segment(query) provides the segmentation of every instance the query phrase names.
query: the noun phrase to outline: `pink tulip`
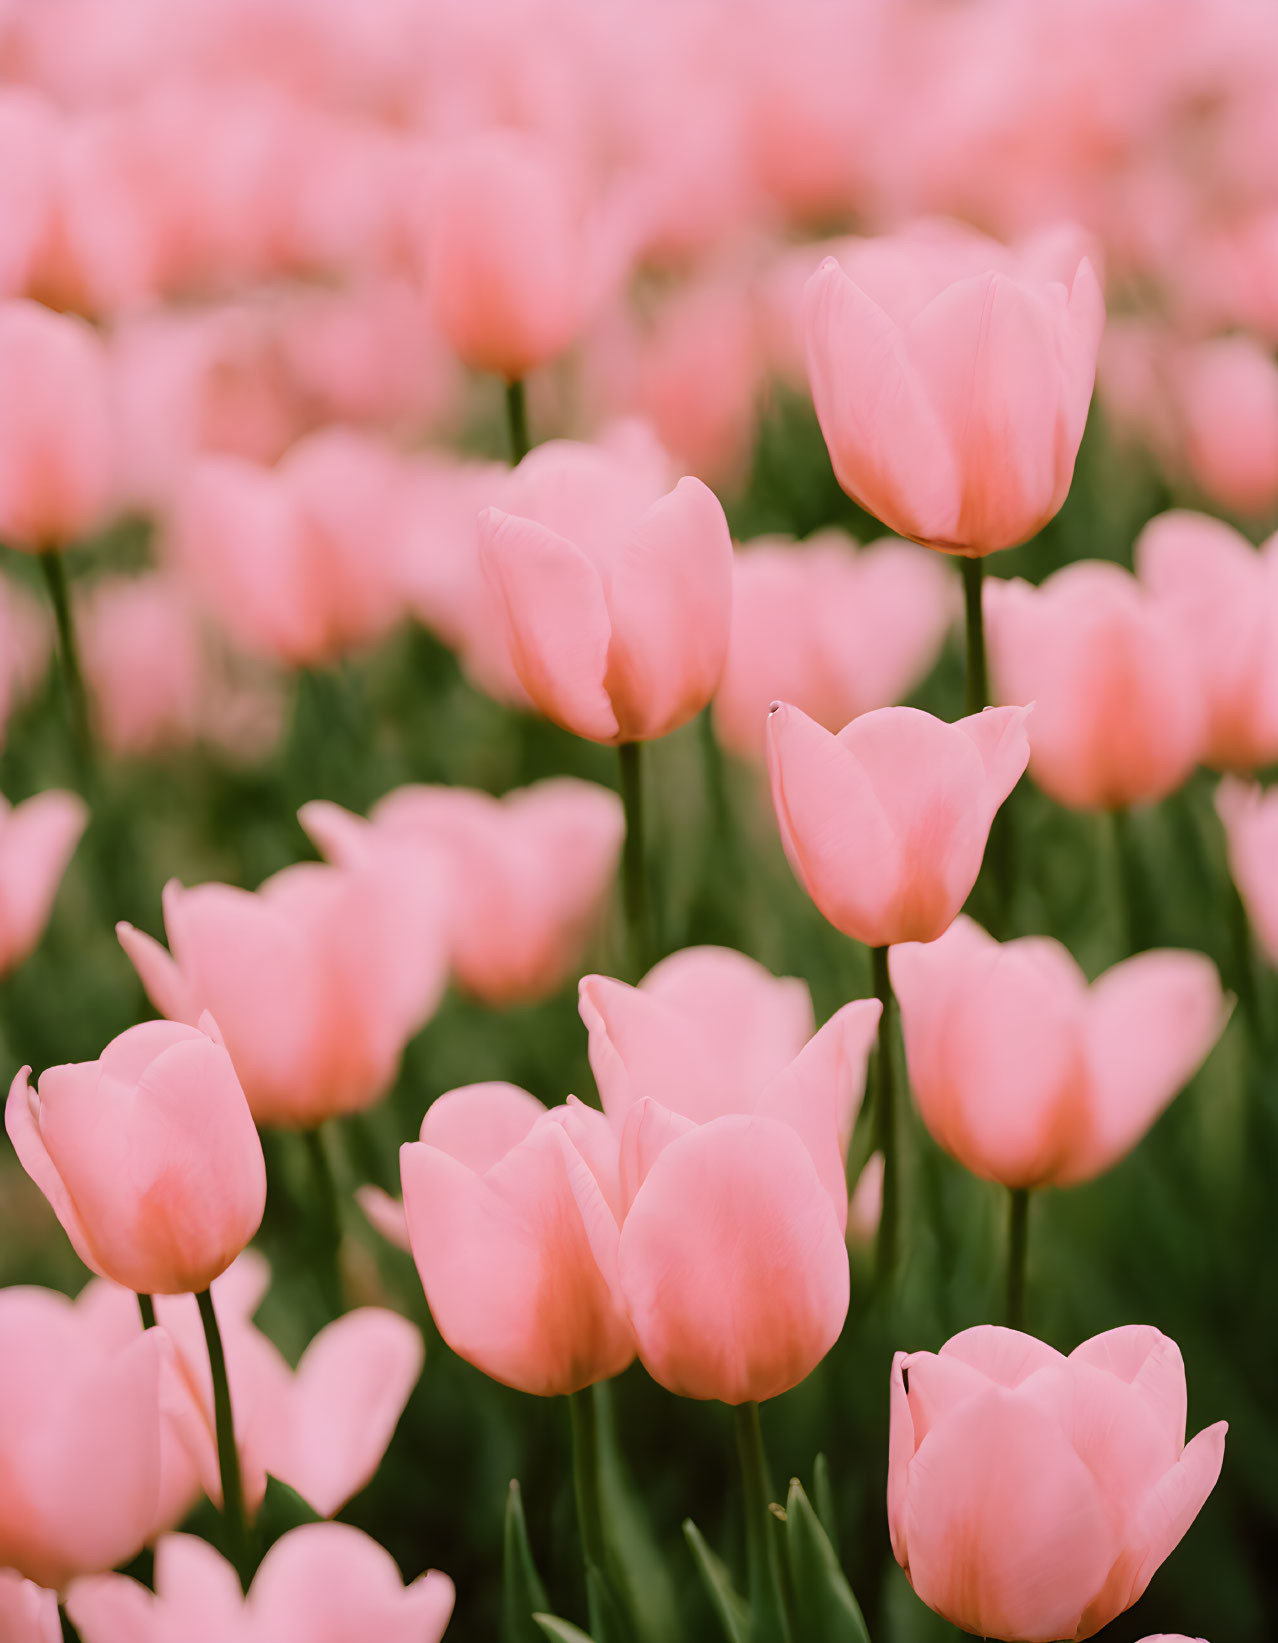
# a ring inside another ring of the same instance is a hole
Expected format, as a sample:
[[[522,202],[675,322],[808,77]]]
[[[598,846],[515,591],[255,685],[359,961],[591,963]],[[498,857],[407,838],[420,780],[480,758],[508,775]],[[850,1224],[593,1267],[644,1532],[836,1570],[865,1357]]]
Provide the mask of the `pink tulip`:
[[[13,548],[34,552],[57,549],[90,534],[107,519],[113,499],[113,435],[104,347],[96,333],[82,320],[45,309],[32,301],[0,302],[0,539]]]
[[[373,862],[357,870],[310,863],[283,869],[253,893],[217,883],[186,889],[171,880],[162,897],[171,952],[127,923],[116,931],[158,1012],[175,1021],[197,1022],[206,1010],[215,1020],[256,1119],[265,1124],[305,1128],[376,1103],[393,1082],[404,1046],[434,1011],[446,978],[445,890],[430,863]]]
[[[1220,769],[1250,769],[1278,760],[1278,537],[1271,538],[1257,554],[1245,538],[1223,522],[1185,511],[1171,511],[1151,521],[1142,531],[1135,548],[1137,573],[1142,584],[1176,621],[1185,652],[1193,658],[1206,704],[1205,762]]]
[[[44,933],[63,873],[90,817],[86,806],[77,795],[56,789],[37,795],[13,807],[0,795],[0,976],[6,975],[29,955]]]
[[[1048,235],[1014,253],[967,230],[933,223],[895,238],[852,242],[839,261],[827,258],[805,291],[804,324],[811,391],[836,474],[845,491],[894,532],[949,552],[978,556],[1025,541],[1057,513],[1068,491],[1091,396],[1105,307],[1096,277],[1071,234]]]
[[[828,529],[797,545],[783,538],[762,538],[735,554],[732,629],[727,662],[714,706],[716,732],[725,747],[744,756],[764,759],[769,705],[778,698],[792,703],[829,730],[836,730],[859,714],[898,702],[932,666],[955,611],[953,583],[934,556],[914,546],[886,539],[861,550],[842,531]]]
[[[56,1594],[9,1571],[0,1570],[0,1638],[6,1643],[62,1643],[62,1632]]]
[[[167,1345],[155,1330],[122,1351],[103,1347],[65,1296],[36,1288],[16,1287],[0,1290],[0,1500],[0,1564],[48,1588],[59,1589],[76,1575],[100,1572],[131,1558],[140,1550],[153,1525],[160,1475],[160,1373]]]
[[[455,1593],[450,1578],[433,1569],[405,1587],[392,1557],[367,1535],[345,1524],[306,1524],[287,1533],[267,1553],[245,1598],[234,1570],[207,1542],[187,1535],[168,1536],[157,1549],[154,1592],[123,1575],[114,1574],[77,1582],[68,1597],[67,1611],[87,1643],[250,1643],[362,1643],[376,1636],[380,1643],[439,1643],[452,1611]]]
[[[717,499],[698,479],[684,478],[668,492],[660,453],[634,439],[605,447],[555,441],[533,450],[510,476],[499,507],[480,515],[480,550],[485,570],[502,597],[506,637],[517,674],[529,695],[546,716],[577,734],[606,744],[652,739],[675,729],[704,708],[719,683],[727,651],[731,609],[732,548],[727,524]]]
[[[824,916],[842,932],[871,946],[935,940],[955,918],[976,881],[992,819],[1025,768],[1030,750],[1025,728],[1029,707],[989,709],[950,725],[912,708],[894,707],[863,714],[833,736],[794,706],[775,702],[768,720],[768,758],[774,805],[786,853],[798,877]]]
[[[1190,774],[1203,748],[1204,712],[1203,688],[1187,659],[1187,646],[1175,619],[1128,572],[1110,563],[1086,561],[1066,566],[1036,588],[1020,580],[985,583],[985,616],[995,693],[1002,700],[1035,702],[1030,728],[1030,772],[1036,782],[1059,803],[1081,808],[1112,808],[1157,800],[1176,790]]]
[[[955,1336],[938,1353],[897,1353],[892,1370],[888,1513],[894,1553],[923,1602],[968,1632],[1016,1643],[1088,1638],[1133,1604],[1192,1523],[1220,1475],[1227,1424],[1219,1421],[1185,1444],[1186,1392],[1183,1362],[1177,1345],[1150,1326],[1119,1327],[1083,1343],[1067,1358],[1029,1335],[981,1325]]]
[[[899,999],[910,1081],[921,1114],[934,1140],[976,1174],[1014,1188],[1070,1184],[1091,1179],[1125,1157],[1201,1063],[1225,1025],[1226,1009],[1215,967],[1200,953],[1148,951],[1113,967],[1090,986],[1066,947],[1045,937],[1030,937],[1000,944],[962,915],[936,942],[895,947],[889,958],[893,986]]]
[[[1184,459],[1191,475],[1215,506],[1249,517],[1267,517],[1278,502],[1278,368],[1270,352],[1256,340],[1236,334],[1207,342],[1185,352],[1176,362],[1177,403],[1183,423],[1182,434]]]
[[[617,1283],[617,1145],[603,1117],[578,1103],[548,1111],[532,1096],[510,1084],[489,1083],[453,1090],[432,1103],[421,1126],[421,1139],[400,1149],[404,1203],[413,1254],[435,1322],[453,1351],[496,1380],[537,1395],[566,1394],[621,1372],[634,1356],[634,1342]]]
[[[203,1292],[243,1249],[259,1226],[265,1206],[265,1165],[253,1120],[226,1050],[202,1030],[166,1022],[147,1022],[114,1038],[97,1061],[47,1068],[33,1091],[25,1066],[12,1081],[5,1113],[6,1127],[22,1165],[48,1199],[82,1260],[94,1271],[138,1292],[172,1293]]]
[[[13,712],[36,688],[47,666],[50,653],[50,626],[45,613],[25,591],[0,578],[0,751],[3,747],[8,723]]]
[[[400,788],[377,803],[368,824],[328,803],[303,806],[301,823],[330,860],[353,866],[377,846],[444,863],[451,896],[451,957],[458,983],[484,1002],[497,1006],[543,998],[558,988],[576,964],[602,912],[615,876],[625,827],[620,800],[610,790],[571,778],[551,778],[498,798],[465,788],[416,786]]]
[[[1220,781],[1214,802],[1225,831],[1230,873],[1244,905],[1252,930],[1271,964],[1278,966],[1278,788],[1266,792],[1255,784],[1228,777]]]
[[[7,226],[0,250],[0,300],[28,291],[49,226],[56,191],[61,121],[51,102],[25,87],[6,84],[0,92],[0,217]]]

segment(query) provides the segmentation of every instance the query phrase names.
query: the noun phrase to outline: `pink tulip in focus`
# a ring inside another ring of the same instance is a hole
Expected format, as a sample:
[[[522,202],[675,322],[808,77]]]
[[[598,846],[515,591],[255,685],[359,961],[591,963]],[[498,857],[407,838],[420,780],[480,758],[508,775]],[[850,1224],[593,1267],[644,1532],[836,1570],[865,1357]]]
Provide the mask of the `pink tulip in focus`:
[[[1278,789],[1263,791],[1258,785],[1226,776],[1218,786],[1214,804],[1225,830],[1230,874],[1242,900],[1253,932],[1270,963],[1278,968]]]
[[[285,1534],[267,1553],[245,1597],[234,1570],[208,1542],[185,1534],[166,1537],[156,1549],[154,1592],[125,1575],[112,1574],[75,1583],[66,1607],[85,1643],[258,1643],[391,1643],[439,1643],[453,1609],[454,1587],[449,1577],[433,1569],[406,1587],[391,1555],[363,1532],[345,1524],[306,1524]]]
[[[258,1123],[310,1128],[335,1115],[368,1108],[386,1092],[394,1078],[405,1044],[433,1013],[447,977],[446,890],[433,863],[397,860],[372,862],[358,870],[308,863],[285,868],[253,892],[216,883],[185,889],[173,880],[163,890],[164,918],[172,953],[127,923],[116,931],[157,1010],[172,1021],[197,1022],[206,1010],[214,1019]]]
[[[105,352],[97,333],[81,319],[53,312],[31,301],[0,302],[0,542],[24,551],[41,552],[59,548],[90,534],[105,521],[114,498],[113,436]]]
[[[891,979],[900,1004],[910,1084],[932,1138],[974,1173],[1013,1188],[1074,1184],[1097,1176],[1124,1157],[1198,1067],[1223,1029],[1227,1012],[1215,967],[1198,952],[1146,951],[1111,968],[1090,986],[1065,946],[1042,936],[999,943],[962,915],[931,944],[903,944],[890,952]]]
[[[5,1111],[6,1128],[23,1167],[45,1194],[80,1256],[92,1270],[136,1291],[169,1294],[204,1291],[243,1249],[260,1225],[266,1194],[265,1166],[256,1129],[227,1051],[202,1030],[169,1022],[146,1022],[114,1038],[97,1061],[48,1068],[32,1090],[25,1067],[13,1079]]]
[[[775,699],[787,700],[832,732],[863,712],[892,704],[908,693],[934,662],[955,611],[954,587],[941,562],[914,545],[887,540],[859,549],[843,532],[831,529],[797,544],[782,538],[761,538],[735,554],[732,629],[727,662],[714,706],[715,728],[726,749],[761,761],[765,756],[768,708]]]
[[[90,818],[86,805],[76,794],[52,789],[11,807],[0,795],[0,976],[6,975],[29,955],[43,935],[65,869]]]
[[[687,476],[668,491],[663,457],[634,431],[634,437],[616,438],[606,446],[555,440],[536,449],[513,470],[497,506],[480,515],[480,552],[487,574],[501,596],[505,632],[516,671],[530,697],[547,717],[584,738],[612,744],[662,737],[705,707],[719,683],[728,646],[732,590],[732,547],[722,507],[701,481]]]
[[[1051,233],[1012,251],[956,225],[929,223],[896,237],[850,242],[838,261],[829,257],[807,283],[804,302],[804,329],[812,395],[836,475],[847,493],[894,532],[948,552],[978,556],[1027,540],[1057,513],[1068,491],[1091,396],[1105,310],[1100,285],[1072,233]]]
[[[459,984],[494,1007],[535,1000],[556,991],[575,966],[601,916],[615,877],[625,828],[618,795],[595,784],[565,777],[546,779],[498,798],[466,788],[422,785],[400,788],[377,802],[368,824],[330,804],[319,802],[302,807],[301,822],[329,859],[352,867],[378,846],[444,863],[451,900],[451,962]]]
[[[1215,506],[1248,517],[1267,517],[1278,504],[1278,367],[1268,349],[1252,338],[1234,335],[1202,343],[1184,353],[1177,362],[1177,402],[1181,417],[1184,460],[1192,477]]]
[[[774,702],[767,724],[768,758],[774,807],[786,853],[797,876],[824,916],[842,932],[873,947],[938,938],[958,913],[977,878],[992,818],[1024,770],[1029,754],[1026,707],[988,709],[950,725],[914,708],[889,707],[861,715],[834,736],[794,706]]]
[[[1203,748],[1204,689],[1193,668],[1183,634],[1170,612],[1121,567],[1104,562],[1082,560],[1057,571],[1036,588],[1022,581],[986,581],[984,603],[991,672],[997,699],[1035,703],[1030,728],[1030,774],[1057,802],[1077,808],[1112,808],[1157,800],[1176,790],[1193,770]]]
[[[151,1331],[123,1350],[102,1346],[69,1299],[51,1291],[22,1286],[0,1289],[0,1528],[0,1565],[44,1586],[60,1590],[73,1576],[104,1571],[135,1556],[153,1528],[160,1477],[160,1376],[167,1345],[158,1331]]]
[[[450,1091],[429,1106],[418,1141],[400,1149],[404,1204],[413,1255],[434,1320],[451,1349],[491,1377],[526,1392],[541,1395],[567,1394],[621,1372],[634,1357],[635,1345],[617,1283],[619,1189],[617,1143],[602,1116],[578,1103],[547,1111],[532,1095],[509,1084],[487,1083]]]
[[[894,1554],[923,1602],[966,1631],[1012,1643],[1087,1639],[1139,1599],[1155,1571],[1181,1540],[1214,1487],[1221,1468],[1227,1424],[1219,1421],[1185,1444],[1186,1390],[1183,1361],[1177,1345],[1150,1326],[1132,1325],[1095,1336],[1066,1357],[1027,1334],[986,1325],[967,1330],[948,1341],[939,1353],[897,1353],[892,1370],[888,1514]]]
[[[10,1571],[0,1570],[0,1638],[5,1643],[62,1643],[62,1632],[56,1594]]]

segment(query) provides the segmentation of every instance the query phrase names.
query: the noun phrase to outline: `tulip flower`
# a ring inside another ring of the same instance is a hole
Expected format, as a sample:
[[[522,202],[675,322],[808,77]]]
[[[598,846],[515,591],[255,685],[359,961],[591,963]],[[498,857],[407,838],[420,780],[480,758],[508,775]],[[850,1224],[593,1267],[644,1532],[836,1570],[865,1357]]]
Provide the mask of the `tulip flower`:
[[[165,925],[173,952],[126,923],[116,930],[156,1009],[173,1021],[196,1022],[206,1010],[214,1018],[257,1122],[285,1127],[314,1127],[330,1117],[370,1107],[390,1088],[406,1042],[433,1012],[447,975],[442,886],[434,871],[399,860],[355,870],[308,863],[285,868],[252,893],[217,883],[186,889],[171,881],[163,892]]]
[[[0,795],[0,977],[9,973],[28,957],[44,933],[61,878],[90,817],[86,805],[76,794],[51,789],[13,807]]]
[[[49,630],[43,613],[23,590],[0,578],[0,751],[4,746],[5,731],[14,709],[28,698],[42,678],[49,659]]]
[[[7,1643],[62,1643],[62,1631],[56,1594],[7,1570],[0,1570],[0,1637]]]
[[[104,1571],[135,1556],[153,1527],[160,1476],[160,1374],[167,1347],[159,1331],[150,1331],[123,1350],[103,1347],[67,1297],[40,1288],[13,1287],[0,1290],[0,1515],[0,1565],[48,1588],[60,1589],[74,1576]]]
[[[1230,873],[1245,908],[1251,928],[1270,963],[1278,968],[1278,790],[1264,791],[1255,784],[1228,777],[1219,782],[1214,803],[1225,832]]]
[[[1278,537],[1271,538],[1258,553],[1243,536],[1218,519],[1177,509],[1157,517],[1144,527],[1135,547],[1136,569],[1141,584],[1175,621],[1185,653],[1193,659],[1207,708],[1203,762],[1219,769],[1249,770],[1278,760]]]
[[[1057,513],[1068,491],[1089,405],[1104,317],[1103,296],[1092,268],[1069,234],[1047,235],[1015,252],[953,225],[929,224],[896,237],[850,243],[838,259],[828,257],[809,281],[804,296],[804,328],[811,393],[836,475],[845,492],[894,532],[948,552],[977,557],[1027,540]]]
[[[861,713],[893,704],[907,694],[933,664],[955,613],[951,582],[934,556],[912,545],[886,540],[860,549],[840,530],[826,530],[798,545],[782,538],[762,538],[735,554],[732,629],[726,666],[714,704],[715,730],[726,749],[761,761],[765,757],[768,708],[778,698],[792,703],[831,732]]]
[[[168,1643],[179,1638],[195,1643],[317,1643],[362,1643],[374,1637],[381,1643],[439,1643],[453,1609],[454,1587],[449,1577],[433,1569],[406,1587],[391,1555],[361,1531],[343,1524],[306,1524],[285,1534],[267,1553],[245,1597],[233,1568],[206,1541],[185,1535],[166,1536],[156,1550],[154,1591],[119,1573],[76,1582],[66,1607],[85,1643]]]
[[[897,1353],[892,1367],[888,1515],[894,1553],[923,1602],[966,1631],[1012,1643],[1087,1639],[1139,1599],[1155,1571],[1180,1541],[1215,1485],[1223,1459],[1226,1422],[1218,1422],[1185,1444],[1186,1390],[1183,1362],[1176,1344],[1150,1326],[1128,1326],[1097,1335],[1066,1357],[1027,1334],[981,1325],[953,1337],[939,1352]]]
[[[621,1372],[634,1357],[634,1341],[617,1285],[617,1145],[603,1117],[578,1103],[548,1111],[532,1095],[511,1085],[491,1082],[450,1091],[432,1103],[421,1126],[421,1139],[400,1149],[404,1204],[413,1256],[436,1324],[449,1347],[486,1374],[523,1391],[540,1395],[568,1394]]]
[[[1109,563],[1085,561],[1071,564],[1036,587],[1019,580],[986,583],[985,609],[995,693],[1002,701],[1034,701],[1030,729],[1030,772],[1036,782],[1055,800],[1070,807],[1111,809],[1157,800],[1176,790],[1192,771],[1204,746],[1204,693],[1175,618],[1126,571]]]
[[[547,717],[582,737],[613,744],[655,739],[677,728],[705,706],[719,684],[727,651],[731,609],[732,548],[723,510],[701,481],[687,477],[667,491],[663,457],[636,435],[604,446],[555,441],[538,447],[513,470],[497,506],[480,515],[480,551],[486,572],[501,596],[504,628],[515,670],[532,700]]]
[[[368,824],[330,804],[319,802],[302,807],[301,823],[329,859],[352,867],[378,846],[444,862],[451,897],[450,943],[453,972],[466,991],[494,1006],[534,1000],[551,994],[572,970],[599,918],[615,877],[624,829],[621,803],[614,792],[573,778],[550,778],[498,798],[465,788],[423,785],[400,788],[378,801]]]
[[[1267,347],[1251,337],[1233,335],[1207,341],[1185,351],[1176,362],[1176,402],[1183,422],[1182,435],[1184,461],[1191,475],[1214,505],[1248,517],[1266,517],[1278,502],[1278,367]]]
[[[1198,1068],[1224,1027],[1227,1011],[1215,967],[1201,953],[1148,951],[1114,966],[1090,986],[1065,946],[1042,936],[999,943],[962,915],[933,943],[893,947],[889,960],[892,983],[899,1000],[910,1082],[920,1112],[934,1140],[975,1174],[1016,1189],[1091,1180],[1124,1157]]]
[[[774,702],[768,721],[768,758],[774,804],[783,843],[792,867],[823,915],[842,932],[873,947],[935,939],[950,925],[976,881],[993,816],[1023,772],[1029,755],[1025,707],[989,709],[949,725],[919,710],[895,706],[863,714],[833,736],[794,706]]]

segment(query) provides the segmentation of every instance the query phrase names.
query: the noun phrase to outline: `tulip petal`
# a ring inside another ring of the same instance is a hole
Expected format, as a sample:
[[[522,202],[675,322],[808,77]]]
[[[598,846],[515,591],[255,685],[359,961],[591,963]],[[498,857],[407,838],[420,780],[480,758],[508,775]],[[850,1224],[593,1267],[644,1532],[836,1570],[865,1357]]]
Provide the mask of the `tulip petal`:
[[[366,1184],[356,1189],[355,1199],[371,1226],[392,1245],[406,1252],[410,1249],[408,1229],[402,1202],[376,1185]]]
[[[121,920],[115,927],[120,944],[133,966],[151,1003],[168,1020],[194,1025],[201,1012],[197,1002],[168,950],[152,937]]]
[[[478,1175],[486,1173],[526,1137],[547,1109],[535,1096],[513,1084],[497,1081],[461,1086],[436,1098],[427,1110],[420,1129],[420,1140],[450,1156]]]
[[[307,1524],[286,1534],[268,1552],[255,1578],[246,1605],[253,1635],[277,1643],[312,1643],[318,1636],[376,1638],[382,1643],[436,1643],[452,1610],[452,1583],[433,1572],[405,1591],[398,1568],[388,1552],[363,1532],[342,1523]]]
[[[996,1384],[1008,1389],[1014,1389],[1040,1369],[1059,1367],[1066,1363],[1064,1356],[1035,1337],[1013,1329],[992,1325],[978,1325],[961,1332],[948,1340],[940,1350],[940,1355],[954,1357],[978,1370]]]
[[[1187,1391],[1183,1358],[1176,1343],[1151,1325],[1128,1325],[1107,1331],[1084,1342],[1070,1354],[1070,1361],[1091,1364],[1135,1387],[1170,1436],[1178,1454],[1184,1445],[1187,1411]]]
[[[29,1085],[30,1066],[19,1069],[10,1087],[5,1110],[6,1130],[22,1167],[49,1203],[78,1255],[88,1268],[102,1278],[106,1276],[94,1251],[92,1240],[76,1205],[49,1153],[33,1108],[39,1105],[39,1096]]]

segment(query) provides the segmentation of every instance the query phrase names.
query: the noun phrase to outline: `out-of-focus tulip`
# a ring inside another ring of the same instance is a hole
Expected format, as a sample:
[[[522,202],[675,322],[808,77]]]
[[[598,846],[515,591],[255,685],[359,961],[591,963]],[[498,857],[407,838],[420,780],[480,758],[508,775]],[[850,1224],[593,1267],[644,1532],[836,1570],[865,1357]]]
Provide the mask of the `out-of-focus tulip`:
[[[498,798],[460,787],[406,786],[386,796],[374,807],[368,824],[333,805],[319,802],[302,807],[302,824],[329,859],[354,867],[379,845],[444,863],[450,895],[451,962],[459,984],[492,1006],[534,1000],[555,991],[577,962],[603,909],[616,872],[624,831],[623,809],[616,793],[574,778],[550,778]]]
[[[24,551],[38,552],[59,548],[90,533],[105,520],[114,496],[113,436],[105,352],[98,335],[81,319],[53,312],[33,302],[18,300],[0,304],[0,541]]]
[[[822,264],[805,291],[804,320],[809,376],[815,405],[838,481],[853,498],[897,533],[949,552],[978,556],[1025,541],[1057,513],[1068,491],[1091,396],[1105,309],[1099,283],[1072,234],[1047,235],[1014,252],[954,225],[933,224],[897,237],[855,242]]]
[[[1278,788],[1267,792],[1254,784],[1226,776],[1218,785],[1214,803],[1225,832],[1230,873],[1242,900],[1255,936],[1272,965],[1278,966]]]
[[[898,997],[912,1090],[927,1127],[936,1141],[974,1173],[1013,1188],[1081,1182],[1101,1173],[1125,1156],[1201,1063],[1224,1026],[1226,1009],[1215,967],[1201,953],[1148,951],[1113,967],[1090,986],[1066,947],[1045,937],[1030,937],[1000,944],[963,915],[936,942],[896,946],[890,956],[891,978]]]
[[[1153,1574],[1183,1537],[1218,1479],[1227,1424],[1219,1421],[1185,1444],[1186,1384],[1180,1349],[1153,1327],[1136,1325],[1109,1331],[1081,1344],[1068,1358],[1028,1335],[987,1325],[970,1329],[949,1340],[939,1353],[897,1353],[892,1370],[888,1513],[894,1553],[923,1602],[963,1629],[987,1638],[1029,1643],[1088,1638],[1139,1599]]]
[[[791,703],[834,732],[858,714],[897,702],[932,665],[955,610],[954,584],[936,557],[911,544],[886,540],[860,549],[841,531],[828,529],[797,545],[783,538],[763,538],[735,554],[731,637],[726,665],[714,706],[716,732],[727,749],[759,760],[765,756],[768,707],[777,698]]]
[[[78,795],[53,789],[12,806],[0,795],[0,976],[8,973],[28,956],[44,933],[63,874],[89,819],[89,811]]]
[[[44,613],[24,591],[0,578],[0,750],[4,745],[5,734],[11,714],[35,688],[48,662],[50,646],[50,631]]]
[[[77,1581],[69,1595],[66,1608],[85,1643],[235,1643],[360,1643],[375,1637],[382,1643],[439,1643],[452,1612],[455,1590],[449,1577],[433,1569],[406,1587],[391,1555],[363,1532],[343,1524],[306,1524],[287,1533],[268,1551],[245,1597],[234,1570],[208,1542],[185,1534],[166,1537],[156,1549],[154,1592],[126,1576],[115,1574]]]
[[[1072,563],[1037,587],[1020,580],[986,582],[984,601],[991,669],[996,697],[1003,701],[1035,703],[1030,726],[1030,774],[1057,802],[1078,808],[1111,808],[1158,800],[1178,788],[1191,772],[1202,750],[1205,710],[1203,687],[1187,659],[1185,642],[1175,618],[1126,571],[1104,561]]]
[[[170,950],[126,923],[116,930],[156,1009],[171,1020],[196,1023],[205,1011],[213,1016],[257,1121],[287,1127],[310,1127],[341,1113],[364,1109],[380,1098],[392,1082],[405,1044],[433,1012],[445,983],[447,961],[446,892],[432,863],[399,858],[354,869],[307,863],[284,869],[253,892],[216,883],[185,889],[172,880],[162,894]]]
[[[25,1067],[13,1079],[5,1111],[6,1127],[21,1163],[49,1201],[81,1258],[92,1270],[134,1290],[167,1294],[204,1291],[241,1251],[259,1227],[266,1197],[265,1165],[255,1126],[227,1051],[202,1030],[169,1022],[146,1022],[112,1039],[98,1060],[48,1068],[32,1090]]]
[[[0,1570],[0,1638],[6,1643],[61,1643],[62,1633],[56,1594],[9,1571]]]
[[[1268,349],[1249,337],[1235,335],[1196,345],[1176,360],[1177,397],[1184,457],[1191,475],[1212,502],[1226,510],[1250,517],[1266,517],[1278,503],[1278,367]]]
[[[1205,762],[1222,769],[1251,769],[1278,759],[1278,536],[1256,551],[1244,537],[1223,522],[1187,511],[1171,511],[1148,523],[1135,543],[1136,570],[1142,585],[1176,618],[1185,652],[1195,659],[1206,703]]]
[[[153,1527],[160,1476],[160,1371],[167,1344],[156,1330],[123,1350],[105,1348],[65,1296],[33,1287],[0,1289],[0,1476],[0,1564],[48,1588],[61,1589],[73,1576],[104,1571],[136,1555]]]
[[[454,1351],[493,1378],[535,1395],[566,1394],[619,1373],[634,1357],[635,1345],[617,1283],[618,1145],[603,1117],[578,1103],[548,1111],[532,1095],[511,1085],[490,1082],[451,1091],[430,1105],[418,1141],[400,1149],[404,1204],[413,1254],[436,1325]]]
[[[774,805],[786,854],[800,880],[824,916],[842,932],[871,946],[937,939],[958,913],[978,876],[991,821],[1024,770],[1029,754],[1026,707],[989,709],[949,725],[919,710],[893,706],[864,714],[833,735],[795,707],[776,702],[767,721],[768,759]]]
[[[538,447],[513,470],[497,506],[480,515],[480,550],[486,571],[501,595],[507,640],[516,671],[529,695],[545,715],[578,735],[609,744],[645,740],[669,733],[702,709],[718,686],[727,652],[731,615],[732,549],[726,521],[716,497],[698,480],[686,476],[669,491],[664,456],[636,432],[607,446],[555,441]]]
[[[884,1155],[877,1151],[867,1161],[849,1201],[847,1234],[849,1243],[871,1244],[875,1240],[881,1220],[885,1169]]]
[[[7,225],[0,252],[0,298],[9,298],[27,291],[49,224],[57,182],[60,122],[52,104],[27,88],[7,84],[0,91],[0,219]]]

